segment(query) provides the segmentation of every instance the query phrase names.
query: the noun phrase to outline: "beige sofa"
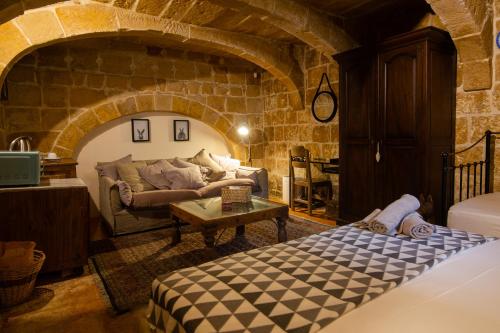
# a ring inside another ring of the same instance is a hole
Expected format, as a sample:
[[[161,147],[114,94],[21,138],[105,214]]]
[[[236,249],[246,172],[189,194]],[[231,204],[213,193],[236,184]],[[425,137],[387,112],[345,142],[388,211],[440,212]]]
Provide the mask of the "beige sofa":
[[[133,202],[130,207],[123,205],[121,201],[116,180],[106,176],[99,176],[99,189],[100,211],[103,218],[110,230],[114,236],[158,228],[165,227],[173,223],[170,214],[168,206],[170,202],[176,201],[196,199],[216,196],[220,195],[222,187],[233,185],[252,185],[253,195],[259,196],[264,198],[268,198],[268,174],[266,169],[246,167],[239,168],[246,171],[256,171],[257,175],[258,184],[254,184],[252,180],[243,178],[235,179],[223,180],[210,183],[206,186],[196,190],[157,190],[135,193]],[[147,164],[153,163],[158,160],[146,161]]]

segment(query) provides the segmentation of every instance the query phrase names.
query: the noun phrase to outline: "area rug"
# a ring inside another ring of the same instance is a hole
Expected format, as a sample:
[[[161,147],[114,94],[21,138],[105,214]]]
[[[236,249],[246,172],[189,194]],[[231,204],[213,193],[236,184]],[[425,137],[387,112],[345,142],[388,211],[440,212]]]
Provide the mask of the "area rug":
[[[196,265],[235,253],[277,243],[277,232],[275,224],[270,220],[246,225],[245,237],[234,238],[235,231],[232,227],[220,233],[216,248],[209,249],[205,246],[202,235],[187,228],[183,230],[181,243],[175,246],[170,246],[173,229],[165,229],[91,242],[91,254],[90,265],[98,283],[103,290],[115,313],[125,312],[133,308],[147,304],[151,288],[151,284],[155,277],[182,268]],[[289,240],[295,239],[328,230],[331,226],[324,225],[295,217],[290,217],[286,227]]]

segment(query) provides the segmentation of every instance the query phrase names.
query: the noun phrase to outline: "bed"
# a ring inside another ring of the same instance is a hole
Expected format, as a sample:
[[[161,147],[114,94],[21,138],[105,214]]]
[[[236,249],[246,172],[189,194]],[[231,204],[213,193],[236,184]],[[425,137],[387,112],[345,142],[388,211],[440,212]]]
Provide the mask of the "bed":
[[[435,235],[425,240],[416,240],[403,235],[387,236],[360,229],[356,223],[329,230],[319,234],[222,258],[199,266],[179,270],[158,278],[153,283],[147,319],[155,332],[298,332],[416,332],[425,327],[426,332],[446,332],[458,322],[467,321],[468,325],[459,325],[459,332],[471,332],[464,329],[473,325],[483,325],[481,332],[498,331],[499,318],[494,314],[500,305],[498,281],[500,267],[497,259],[500,252],[500,242],[494,238],[438,226]],[[484,296],[491,302],[486,306],[478,301]],[[468,311],[470,315],[458,319],[454,316]],[[454,305],[457,300],[467,302]],[[496,279],[495,283],[485,284]]]
[[[500,237],[500,193],[494,193],[494,177],[495,145],[496,137],[500,132],[487,131],[484,135],[472,145],[456,153],[443,153],[442,202],[442,211],[441,216],[448,217],[442,224],[454,228],[492,236]],[[461,160],[466,153],[483,142],[485,143],[484,154],[484,159],[471,162],[465,162],[455,165],[455,160]]]
[[[500,237],[500,192],[490,193],[477,196],[457,203],[451,207],[448,212],[448,226],[451,228],[460,229],[491,236]]]

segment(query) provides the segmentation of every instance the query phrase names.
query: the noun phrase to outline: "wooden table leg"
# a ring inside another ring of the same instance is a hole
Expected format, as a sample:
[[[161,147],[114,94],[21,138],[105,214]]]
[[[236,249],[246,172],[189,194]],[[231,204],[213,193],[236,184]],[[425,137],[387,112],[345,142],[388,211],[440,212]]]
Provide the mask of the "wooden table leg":
[[[180,227],[181,229],[181,223],[179,218],[175,216],[173,216],[174,225],[175,229],[175,232],[173,236],[171,245],[175,246],[176,245],[181,242],[181,232]]]
[[[278,217],[274,219],[277,226],[278,232],[278,241],[281,242],[286,242],[287,240],[287,236],[286,225],[287,219],[288,218]]]
[[[208,248],[213,248],[215,245],[215,237],[217,230],[216,228],[203,228],[202,233],[204,240],[205,243]]]
[[[239,237],[244,237],[245,233],[245,225],[240,225],[236,227],[236,235],[234,236]]]

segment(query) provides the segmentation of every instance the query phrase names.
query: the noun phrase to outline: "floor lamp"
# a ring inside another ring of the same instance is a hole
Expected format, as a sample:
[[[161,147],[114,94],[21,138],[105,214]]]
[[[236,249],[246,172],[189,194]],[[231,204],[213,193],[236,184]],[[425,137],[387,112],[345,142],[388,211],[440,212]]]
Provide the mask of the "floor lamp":
[[[250,132],[249,128],[245,125],[241,125],[237,130],[238,134],[243,138],[248,137],[248,158],[247,162],[251,164],[249,165],[252,166],[251,151]]]

